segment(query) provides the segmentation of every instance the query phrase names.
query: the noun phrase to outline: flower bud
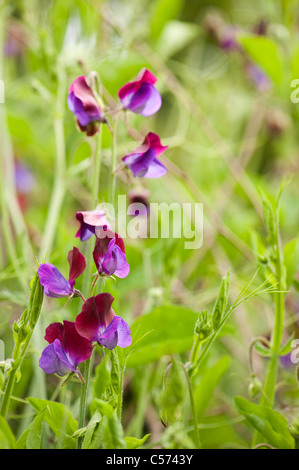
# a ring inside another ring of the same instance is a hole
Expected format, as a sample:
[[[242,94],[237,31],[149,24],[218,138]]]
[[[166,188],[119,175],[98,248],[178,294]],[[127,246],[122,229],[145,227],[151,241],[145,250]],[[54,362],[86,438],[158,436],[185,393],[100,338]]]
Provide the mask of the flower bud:
[[[200,341],[204,340],[210,336],[213,330],[212,324],[208,316],[207,310],[206,310],[202,312],[201,313],[195,325],[195,329],[194,331],[198,336]]]
[[[248,389],[250,397],[253,398],[257,395],[262,391],[262,384],[260,380],[254,375],[253,376],[252,374],[251,379]]]

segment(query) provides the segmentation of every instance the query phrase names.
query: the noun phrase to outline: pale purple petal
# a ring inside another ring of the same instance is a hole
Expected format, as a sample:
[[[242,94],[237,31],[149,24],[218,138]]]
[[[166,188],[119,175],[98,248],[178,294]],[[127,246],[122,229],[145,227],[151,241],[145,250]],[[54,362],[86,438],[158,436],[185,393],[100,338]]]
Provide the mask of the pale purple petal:
[[[72,294],[73,290],[67,281],[56,267],[49,263],[46,263],[39,266],[38,273],[39,278],[40,282],[44,287],[45,294],[51,297],[66,297]]]
[[[152,84],[148,83],[142,83],[140,87],[136,93],[132,97],[127,107],[132,111],[146,117],[150,116],[157,112],[160,108],[162,103],[162,99],[160,94],[156,88]]]
[[[116,345],[123,348],[130,346],[132,342],[131,334],[130,329],[128,325],[122,318],[118,316],[114,316],[113,320],[102,334],[98,338],[98,342],[109,349],[113,349]]]
[[[39,361],[39,366],[43,369],[45,373],[50,374],[56,373],[57,375],[62,376],[66,375],[72,372],[76,372],[76,370],[69,360],[61,345],[60,341],[57,339],[44,349],[42,353],[41,357]]]

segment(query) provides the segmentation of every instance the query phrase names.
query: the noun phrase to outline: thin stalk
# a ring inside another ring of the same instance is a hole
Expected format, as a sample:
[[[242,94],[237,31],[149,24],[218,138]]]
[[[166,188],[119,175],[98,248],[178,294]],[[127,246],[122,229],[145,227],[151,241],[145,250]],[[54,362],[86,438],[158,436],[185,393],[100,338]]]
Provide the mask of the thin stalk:
[[[116,180],[117,177],[115,173],[117,165],[117,132],[118,116],[118,112],[115,116],[113,129],[112,144],[112,156],[111,173],[110,178],[111,176],[111,184],[110,195],[111,193],[110,200],[111,204],[115,205]]]
[[[196,441],[196,445],[198,449],[201,448],[201,443],[200,439],[199,428],[195,403],[194,399],[192,386],[190,378],[188,373],[184,365],[180,362],[178,362],[178,363],[181,367],[184,373],[186,380],[188,388],[192,413],[194,429],[195,433]]]
[[[93,154],[92,170],[93,174],[92,193],[92,204],[95,208],[96,207],[98,203],[99,192],[100,182],[100,175],[102,156],[102,131],[101,127],[100,127],[96,140],[94,153]]]
[[[92,363],[91,356],[89,359],[85,361],[84,370],[84,383],[82,384],[82,388],[80,404],[79,421],[78,425],[79,429],[83,428],[85,423],[86,411],[86,407],[88,388]],[[76,446],[77,449],[81,449],[83,440],[83,436],[78,436]]]
[[[125,367],[124,364],[120,369],[119,387],[120,391],[117,404],[117,416],[120,421],[121,421],[122,411],[123,393],[123,383]]]
[[[274,327],[272,335],[272,346],[271,348],[272,354],[270,358],[262,396],[260,403],[263,406],[273,408],[275,397],[275,389],[277,380],[280,352],[283,335],[284,313],[283,271],[282,249],[280,245],[279,232],[277,227],[276,252],[276,277],[278,284],[278,290],[275,295],[275,318]],[[260,433],[256,432],[255,431],[253,441],[253,446],[255,446],[261,442],[264,438]]]
[[[65,78],[65,74],[62,65],[58,65],[58,89],[54,123],[54,128],[56,147],[56,154],[54,180],[54,184],[50,202],[49,209],[45,226],[43,238],[39,254],[39,259],[43,260],[47,254],[51,251],[61,211],[66,190],[66,158],[65,149],[64,126],[64,121],[63,117],[65,104],[65,91],[66,87]]]

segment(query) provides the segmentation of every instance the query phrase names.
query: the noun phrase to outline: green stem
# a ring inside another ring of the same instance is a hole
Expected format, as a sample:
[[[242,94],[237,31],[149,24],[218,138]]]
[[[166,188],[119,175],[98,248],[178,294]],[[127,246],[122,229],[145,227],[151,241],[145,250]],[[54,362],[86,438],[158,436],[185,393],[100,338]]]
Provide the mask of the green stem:
[[[125,367],[124,365],[120,367],[120,371],[119,386],[120,393],[119,394],[117,405],[117,416],[121,422],[122,410],[123,392],[123,383]]]
[[[117,166],[117,138],[116,140],[117,134],[118,112],[115,117],[113,130],[112,145],[112,156],[111,175],[111,179],[110,200],[111,204],[115,204],[116,179],[115,171]]]
[[[272,352],[264,385],[263,394],[260,403],[263,406],[272,408],[275,400],[275,389],[277,380],[280,352],[283,335],[284,313],[284,296],[283,289],[284,287],[282,271],[283,265],[279,238],[277,236],[276,251],[276,275],[278,286],[277,287],[278,291],[275,295],[275,320],[272,338]],[[255,446],[264,440],[264,437],[256,431],[254,434],[253,442],[253,446]]]
[[[82,386],[81,398],[80,402],[79,423],[78,425],[80,429],[84,427],[86,414],[86,407],[88,388],[90,376],[92,365],[91,356],[89,359],[85,361],[84,370],[84,382]],[[77,446],[76,444],[77,449],[81,449],[83,440],[83,439],[82,435],[80,438],[80,435],[77,439]]]
[[[56,147],[56,154],[54,180],[54,184],[49,207],[42,243],[39,254],[39,260],[43,260],[47,254],[51,251],[61,211],[66,190],[66,160],[65,149],[64,126],[64,119],[63,119],[65,103],[65,73],[62,65],[59,64],[57,68],[58,70],[58,88],[56,108],[54,123],[54,127]]]
[[[191,381],[188,373],[184,365],[180,362],[178,362],[178,363],[181,367],[184,373],[186,380],[188,388],[189,394],[192,413],[194,429],[195,433],[196,441],[196,445],[198,449],[201,448],[201,443],[200,439],[199,428],[195,403],[193,393]]]
[[[100,175],[102,155],[102,129],[100,128],[96,139],[95,148],[93,155],[92,170],[93,174],[92,193],[92,204],[95,208],[96,207],[98,203],[99,192],[100,180]]]

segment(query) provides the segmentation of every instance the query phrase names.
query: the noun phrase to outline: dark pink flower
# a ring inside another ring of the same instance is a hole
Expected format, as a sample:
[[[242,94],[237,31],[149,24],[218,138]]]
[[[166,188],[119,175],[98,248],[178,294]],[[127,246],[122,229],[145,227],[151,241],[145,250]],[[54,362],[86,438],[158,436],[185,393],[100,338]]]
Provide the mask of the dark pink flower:
[[[80,227],[77,233],[76,233],[75,237],[80,238],[81,241],[85,241],[95,234],[96,227],[101,228],[99,229],[105,228],[109,228],[110,226],[107,220],[105,211],[101,210],[95,210],[91,211],[86,211],[80,212],[80,211],[76,213],[76,218],[80,223]]]
[[[135,81],[127,83],[119,90],[118,95],[122,103],[123,107],[143,116],[149,116],[155,113],[160,109],[162,102],[161,96],[157,89],[154,86],[157,80],[157,78],[148,70],[144,68],[139,73]]]
[[[80,252],[78,248],[74,247],[68,254],[69,272],[69,277],[68,282],[56,267],[49,263],[41,264],[38,269],[38,273],[40,282],[44,287],[44,293],[48,296],[57,298],[68,297],[81,294],[74,288],[76,279],[83,273],[86,267],[86,262],[84,256]]]
[[[100,107],[94,94],[90,86],[89,85],[85,76],[80,76],[74,81],[70,87],[67,102],[70,111],[76,115],[78,124],[81,130],[90,136],[95,134],[98,130],[98,124],[102,119]]]
[[[95,247],[93,252],[93,256],[97,269],[100,274],[109,276],[114,275],[120,278],[124,278],[128,276],[130,270],[130,266],[127,262],[125,252],[125,246],[122,238],[118,234],[106,229],[98,230],[97,228],[96,233],[97,237]]]
[[[129,326],[123,319],[115,314],[112,308],[112,304],[114,299],[109,293],[103,293],[87,299],[82,308],[81,312],[77,317],[75,323],[78,333],[89,341],[96,341],[109,349],[113,349],[117,346],[124,348],[130,346],[132,342],[132,340]]]
[[[162,146],[160,139],[158,135],[150,131],[146,136],[142,145],[126,156],[122,158],[122,159],[125,164],[133,173],[134,177],[159,178],[165,175],[167,171],[164,165],[159,161],[157,157],[166,150],[169,146]]]
[[[72,372],[76,373],[78,364],[86,360],[91,356],[92,350],[92,342],[79,334],[75,326],[75,322],[65,321],[62,324],[57,322],[49,325],[46,330],[45,339],[49,344],[44,350],[39,361],[39,366],[43,369],[45,373],[50,374],[56,373],[60,376],[66,375]]]

